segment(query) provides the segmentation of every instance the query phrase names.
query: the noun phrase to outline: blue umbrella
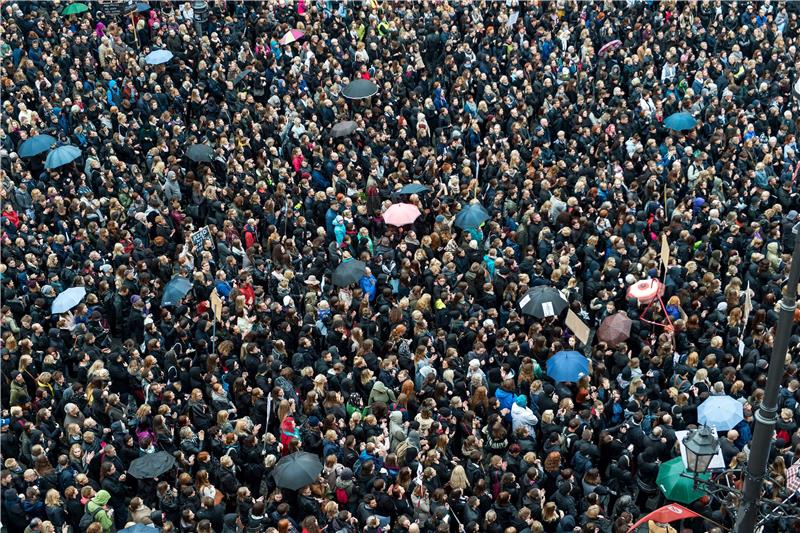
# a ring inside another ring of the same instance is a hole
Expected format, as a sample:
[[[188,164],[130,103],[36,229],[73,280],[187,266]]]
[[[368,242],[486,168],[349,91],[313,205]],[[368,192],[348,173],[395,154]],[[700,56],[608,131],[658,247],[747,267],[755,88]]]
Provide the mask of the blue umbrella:
[[[583,376],[589,374],[589,360],[583,355],[576,351],[560,351],[546,361],[547,375],[559,382],[577,382]]]
[[[174,56],[170,50],[161,50],[155,50],[151,52],[145,56],[145,63],[152,65],[157,65],[169,62]]]
[[[53,302],[51,308],[52,314],[58,314],[66,312],[78,305],[86,295],[86,289],[83,287],[73,287],[65,290],[58,295]]]
[[[158,533],[160,530],[150,525],[137,524],[117,531],[119,533]]]
[[[455,225],[462,229],[473,228],[477,228],[491,217],[487,210],[479,204],[472,204],[467,207],[462,209],[455,217]]]
[[[63,145],[55,148],[49,152],[46,158],[45,165],[45,169],[54,169],[65,165],[77,159],[81,156],[81,150],[75,146],[69,145]]]
[[[140,13],[147,12],[153,9],[148,3],[144,2],[137,2],[136,7],[136,11]]]
[[[697,122],[695,118],[688,112],[679,112],[671,115],[665,119],[664,118],[663,124],[666,128],[677,131],[690,130],[696,126]]]
[[[697,410],[699,423],[714,428],[719,431],[726,431],[732,429],[744,419],[743,414],[743,405],[735,399],[729,396],[711,396],[699,405]]]
[[[192,287],[192,282],[186,278],[178,276],[176,276],[169,281],[165,287],[161,303],[162,307],[174,305],[190,291]]]
[[[18,155],[23,158],[32,157],[48,151],[53,145],[57,143],[57,139],[49,135],[43,134],[41,135],[37,135],[28,139],[21,144],[18,151]]]
[[[430,191],[432,189],[428,186],[417,183],[412,183],[404,185],[400,190],[399,194],[417,194]]]

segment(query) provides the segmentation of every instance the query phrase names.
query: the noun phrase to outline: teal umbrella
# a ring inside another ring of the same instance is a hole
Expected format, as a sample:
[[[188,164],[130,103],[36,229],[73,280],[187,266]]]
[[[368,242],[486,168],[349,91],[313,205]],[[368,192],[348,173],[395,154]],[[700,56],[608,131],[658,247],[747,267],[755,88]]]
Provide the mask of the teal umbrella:
[[[677,131],[690,130],[696,126],[697,122],[695,118],[688,112],[679,112],[671,115],[665,119],[664,118],[663,124],[666,128]]]
[[[18,151],[18,155],[23,158],[32,157],[48,151],[57,141],[56,137],[44,134],[37,135],[26,140],[21,144]]]
[[[85,4],[81,3],[73,3],[64,8],[62,15],[66,16],[75,14],[79,14],[84,12],[89,11],[89,6]]]
[[[676,502],[686,504],[690,504],[707,494],[706,492],[699,488],[695,488],[693,479],[690,477],[685,477],[680,474],[685,474],[694,475],[688,471],[683,463],[683,459],[679,456],[661,464],[659,470],[656,481],[659,488],[667,499]],[[708,480],[710,477],[710,473],[705,473],[698,476],[701,480]]]
[[[81,156],[81,150],[75,146],[69,145],[63,145],[55,148],[48,153],[45,162],[45,169],[54,169],[68,164],[77,159]]]

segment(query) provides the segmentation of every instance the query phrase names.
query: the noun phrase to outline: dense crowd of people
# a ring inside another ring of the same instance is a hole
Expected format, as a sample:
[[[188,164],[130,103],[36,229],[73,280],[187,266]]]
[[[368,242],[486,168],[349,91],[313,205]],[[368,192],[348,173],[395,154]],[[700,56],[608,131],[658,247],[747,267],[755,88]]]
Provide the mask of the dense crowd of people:
[[[144,524],[166,532],[375,533],[479,532],[502,533],[627,532],[636,519],[668,501],[656,482],[660,464],[679,455],[678,431],[698,427],[697,406],[713,395],[728,395],[743,403],[744,420],[719,437],[732,484],[739,484],[765,379],[782,290],[789,270],[798,210],[798,7],[794,2],[649,1],[415,2],[304,0],[151,2],[150,7],[108,0],[88,3],[88,11],[64,16],[65,2],[3,2],[2,7],[1,245],[2,353],[2,525],[10,533],[104,533]],[[797,312],[786,362],[765,498],[784,499],[788,467],[800,460],[800,317]],[[593,333],[605,317],[624,311],[633,322],[629,338],[617,343],[577,338],[562,313],[540,319],[524,313],[518,303],[532,287],[555,286]],[[273,472],[278,461],[297,451],[318,455],[324,469],[314,482],[293,491],[277,485]],[[733,525],[732,502],[707,495],[687,505],[704,516],[683,523],[697,533]],[[20,144],[42,133],[81,150],[79,159],[54,167],[45,153],[22,157]],[[577,350],[591,359],[591,370],[570,383],[549,377],[547,359],[563,350]],[[642,321],[643,307],[626,296],[631,284],[658,278],[664,283],[664,305]],[[162,450],[175,458],[173,467],[154,478],[138,479],[128,472],[133,461]],[[414,204],[421,216],[403,227],[386,223],[385,210],[397,203]],[[52,312],[55,298],[74,286],[86,289],[85,297],[64,312]],[[374,81],[378,92],[369,98],[347,99],[345,88],[357,79]],[[466,228],[455,224],[456,214],[480,204],[489,220]],[[358,260],[367,266],[352,284],[333,283],[333,272]],[[676,112],[689,112],[698,125],[682,132],[666,128],[662,121]],[[179,301],[164,303],[164,290],[176,276],[192,283]],[[144,58],[154,50],[169,50],[173,59],[155,66]],[[211,156],[198,162],[186,152],[194,144],[210,146]],[[669,265],[661,265],[662,238],[667,237]],[[332,129],[345,120],[356,123],[342,135]]]

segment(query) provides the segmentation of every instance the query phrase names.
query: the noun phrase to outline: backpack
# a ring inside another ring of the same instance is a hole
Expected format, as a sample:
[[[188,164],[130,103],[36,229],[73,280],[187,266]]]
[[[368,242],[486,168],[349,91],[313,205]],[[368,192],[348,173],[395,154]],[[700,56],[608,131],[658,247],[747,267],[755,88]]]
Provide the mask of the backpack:
[[[564,433],[562,433],[560,441],[560,452],[563,457],[569,457],[571,454],[574,442],[576,441],[578,436],[577,433],[570,433],[565,430]]]
[[[349,502],[349,496],[346,490],[340,486],[335,489],[335,498],[336,502],[343,505],[347,505]]]
[[[573,457],[572,463],[574,472],[580,476],[582,476],[589,470],[593,467],[592,461],[585,455],[579,450],[577,450]]]
[[[91,524],[95,522],[96,515],[102,510],[102,507],[97,507],[93,513],[88,510],[88,502],[84,513],[79,522],[78,527],[79,531],[83,532],[87,531]]]

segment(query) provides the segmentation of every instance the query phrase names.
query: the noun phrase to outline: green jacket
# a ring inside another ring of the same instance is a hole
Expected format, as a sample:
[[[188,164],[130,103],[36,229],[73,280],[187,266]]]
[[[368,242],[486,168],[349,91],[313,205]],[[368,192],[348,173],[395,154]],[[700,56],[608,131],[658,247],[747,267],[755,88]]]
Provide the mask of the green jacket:
[[[20,384],[16,380],[12,380],[10,387],[10,405],[14,406],[19,404],[19,398],[25,396],[29,396],[27,388],[25,383]]]
[[[90,513],[94,513],[98,508],[102,509],[94,516],[96,522],[100,523],[103,529],[104,533],[109,533],[113,528],[114,521],[109,514],[104,508],[110,499],[110,493],[104,489],[97,492],[95,497],[87,503],[87,511]]]

